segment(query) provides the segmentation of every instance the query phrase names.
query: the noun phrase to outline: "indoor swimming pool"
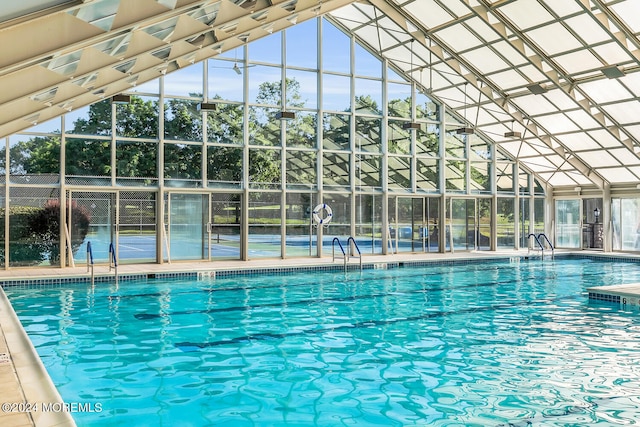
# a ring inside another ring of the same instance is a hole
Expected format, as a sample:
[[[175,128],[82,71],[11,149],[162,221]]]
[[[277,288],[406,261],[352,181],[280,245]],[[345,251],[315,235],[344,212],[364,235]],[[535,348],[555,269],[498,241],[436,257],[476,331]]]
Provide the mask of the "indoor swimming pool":
[[[621,425],[635,423],[640,409],[640,313],[623,307],[588,301],[586,287],[640,281],[640,263],[556,257],[556,259],[456,263],[349,271],[304,271],[278,275],[240,275],[207,280],[153,279],[106,284],[80,284],[32,287],[5,286],[5,291],[64,401],[99,404],[101,411],[73,413],[78,426],[162,425],[183,426],[518,426]]]

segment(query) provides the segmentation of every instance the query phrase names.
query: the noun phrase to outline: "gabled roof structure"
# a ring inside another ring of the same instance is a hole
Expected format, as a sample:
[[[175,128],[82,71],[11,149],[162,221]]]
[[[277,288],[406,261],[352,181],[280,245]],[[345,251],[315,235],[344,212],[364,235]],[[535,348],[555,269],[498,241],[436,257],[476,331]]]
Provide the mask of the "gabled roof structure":
[[[640,4],[635,0],[188,0],[94,0],[76,1],[54,0],[26,0],[0,4],[0,44],[4,49],[0,61],[0,138],[126,90],[137,85],[322,14],[356,36],[361,43],[388,61],[390,67],[414,80],[423,92],[445,106],[453,130],[461,125],[480,134],[552,186],[634,187],[640,179],[640,38]]]

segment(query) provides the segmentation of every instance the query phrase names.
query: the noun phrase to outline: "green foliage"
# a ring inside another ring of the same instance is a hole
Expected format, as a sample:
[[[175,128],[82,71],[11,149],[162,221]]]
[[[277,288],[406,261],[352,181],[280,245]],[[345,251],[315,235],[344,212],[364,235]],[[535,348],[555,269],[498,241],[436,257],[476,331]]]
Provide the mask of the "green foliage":
[[[56,198],[46,202],[43,207],[14,206],[9,209],[10,233],[9,262],[14,265],[37,265],[48,260],[52,265],[59,264],[60,243],[59,239],[60,231],[60,203]],[[85,208],[73,203],[71,209],[73,236],[71,243],[72,251],[76,252],[82,244],[88,231],[90,222],[90,214]],[[4,225],[6,209],[0,209],[0,235],[5,235]],[[6,259],[4,247],[0,247],[0,262],[5,263]]]
[[[217,112],[204,115],[196,109],[196,103],[190,100],[170,99],[164,105],[164,135],[158,135],[160,101],[133,96],[130,103],[116,106],[116,122],[114,130],[111,123],[113,108],[108,99],[91,105],[86,116],[76,120],[66,139],[66,174],[81,176],[111,176],[114,165],[116,177],[133,178],[154,178],[163,173],[166,178],[197,180],[202,179],[203,151],[199,142],[203,141],[205,128],[208,143],[225,144],[221,146],[207,145],[204,155],[208,181],[239,183],[243,178],[243,168],[248,168],[248,176],[252,182],[277,184],[281,182],[281,159],[278,150],[250,149],[248,165],[243,163],[244,150],[242,146],[245,131],[250,135],[250,144],[266,147],[281,145],[281,122],[273,117],[282,107],[283,85],[281,81],[261,83],[254,105],[250,107],[246,124],[244,106],[219,102]],[[11,148],[10,174],[60,174],[60,136],[34,138],[16,143]],[[288,147],[317,148],[318,115],[299,112],[295,119],[286,122]],[[350,114],[339,115],[333,114],[324,125],[324,148],[344,150],[350,148]],[[361,117],[356,121],[356,131],[360,138],[359,142],[361,150],[376,152],[380,149],[381,119]],[[300,83],[294,79],[286,78],[286,108],[303,108],[307,102],[301,96]],[[370,95],[356,96],[356,110],[369,114],[382,115],[381,107]],[[301,166],[288,175],[298,183],[315,182],[315,160],[309,156],[311,172],[307,173]],[[390,116],[409,117],[410,99],[389,100]],[[142,138],[156,140],[164,136],[164,171],[158,171],[158,143],[138,140]],[[437,136],[420,132],[421,145],[437,151],[438,143]],[[394,141],[389,141],[391,152],[407,153],[407,147],[393,147]],[[112,166],[112,135],[115,131],[116,161]],[[378,171],[379,165],[371,163],[370,167]],[[198,98],[202,94],[192,93],[191,97]],[[375,179],[370,185],[380,185]]]

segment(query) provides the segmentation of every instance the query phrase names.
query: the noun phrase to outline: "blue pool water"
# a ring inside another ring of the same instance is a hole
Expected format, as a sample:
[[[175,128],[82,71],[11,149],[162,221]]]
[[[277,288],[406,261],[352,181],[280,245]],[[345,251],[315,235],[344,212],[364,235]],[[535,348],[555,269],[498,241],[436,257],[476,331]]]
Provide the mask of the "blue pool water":
[[[276,276],[263,275],[201,281],[153,280],[91,286],[83,284],[35,289],[7,287],[6,292],[65,402],[100,404],[102,411],[73,413],[79,426],[461,426],[567,426],[635,424],[640,412],[640,314],[617,306],[589,302],[585,290],[587,286],[640,282],[640,264],[619,262],[598,262],[586,259],[539,260],[466,264],[328,273],[300,273]]]

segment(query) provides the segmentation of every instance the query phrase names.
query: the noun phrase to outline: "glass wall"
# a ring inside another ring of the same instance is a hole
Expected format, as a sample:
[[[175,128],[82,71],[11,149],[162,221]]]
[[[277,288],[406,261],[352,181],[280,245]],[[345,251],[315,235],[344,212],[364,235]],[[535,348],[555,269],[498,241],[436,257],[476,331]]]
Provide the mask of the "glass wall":
[[[611,206],[612,212],[613,244],[613,249],[623,251],[640,251],[640,198],[613,198]]]
[[[556,247],[563,248],[580,248],[581,241],[580,214],[581,201],[578,199],[572,199],[570,200],[556,200],[555,207],[556,229]]]
[[[532,177],[479,136],[458,133],[464,123],[435,102],[420,88],[323,18],[314,19],[131,88],[129,104],[115,104],[106,99],[8,137],[0,151],[1,213],[0,238],[7,239],[9,252],[0,244],[0,266],[62,265],[83,261],[88,241],[98,262],[108,261],[108,246],[113,242],[121,262],[165,262],[171,260],[208,260],[317,255],[318,231],[311,212],[318,203],[327,203],[334,212],[329,226],[322,225],[324,254],[330,254],[332,238],[337,237],[344,243],[352,235],[364,253],[377,254],[395,250],[381,245],[384,236],[393,234],[396,248],[418,252],[440,251],[438,234],[446,229],[448,249],[488,249],[491,245],[491,217],[497,213],[498,246],[513,246],[516,223],[513,217],[516,182],[532,182]],[[35,248],[28,233],[37,229],[47,243]],[[64,210],[68,216],[61,222],[70,229],[70,249],[59,225]],[[440,202],[455,197],[445,216],[441,216]],[[538,224],[538,203],[544,201],[529,193],[536,206],[536,217],[528,219]],[[491,194],[499,193],[499,203],[493,207]],[[385,203],[390,208],[387,218],[383,214]],[[202,102],[216,107],[202,110]]]

